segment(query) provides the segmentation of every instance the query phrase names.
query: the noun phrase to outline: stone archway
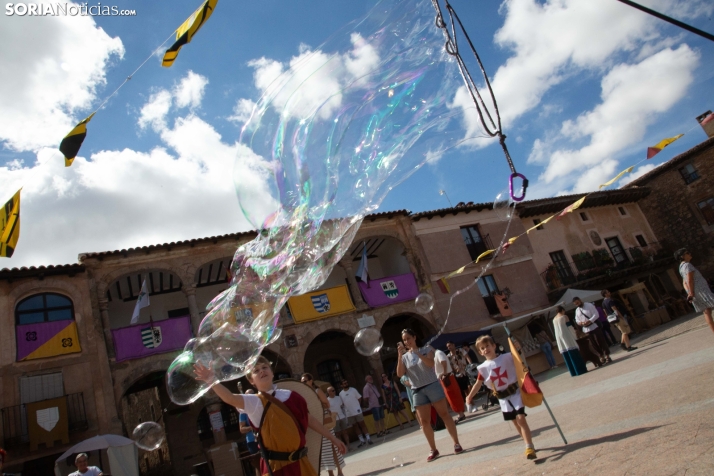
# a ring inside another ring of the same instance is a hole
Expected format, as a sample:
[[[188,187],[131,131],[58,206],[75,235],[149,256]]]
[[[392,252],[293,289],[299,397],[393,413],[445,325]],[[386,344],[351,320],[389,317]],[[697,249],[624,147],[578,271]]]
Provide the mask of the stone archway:
[[[304,355],[304,371],[312,374],[316,379],[329,382],[334,385],[339,385],[341,379],[345,378],[354,387],[361,391],[366,375],[378,373],[382,369],[376,369],[369,359],[361,355],[355,350],[353,342],[354,337],[342,331],[328,330],[315,337],[308,346]]]

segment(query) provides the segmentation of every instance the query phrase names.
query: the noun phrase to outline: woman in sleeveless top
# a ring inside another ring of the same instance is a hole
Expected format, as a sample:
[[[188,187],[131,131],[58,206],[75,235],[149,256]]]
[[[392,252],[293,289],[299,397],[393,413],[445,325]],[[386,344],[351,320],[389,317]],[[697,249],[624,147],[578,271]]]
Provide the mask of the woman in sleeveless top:
[[[449,415],[444,392],[442,387],[436,376],[434,360],[435,349],[428,345],[420,348],[417,344],[416,333],[410,329],[403,329],[402,334],[402,342],[398,343],[398,350],[399,356],[397,368],[397,373],[399,377],[407,375],[412,385],[414,402],[423,431],[431,450],[426,462],[434,461],[440,455],[436,447],[433,428],[429,425],[431,409],[433,407],[442,419],[453,441],[455,455],[464,451],[459,443],[457,431],[454,421]]]
[[[714,308],[714,296],[706,280],[698,269],[697,269],[690,263],[692,256],[688,250],[682,248],[675,253],[675,258],[681,261],[679,268],[680,275],[682,276],[684,287],[688,294],[687,299],[694,307],[697,312],[702,312],[709,327],[714,333],[714,322],[712,316],[712,308]]]

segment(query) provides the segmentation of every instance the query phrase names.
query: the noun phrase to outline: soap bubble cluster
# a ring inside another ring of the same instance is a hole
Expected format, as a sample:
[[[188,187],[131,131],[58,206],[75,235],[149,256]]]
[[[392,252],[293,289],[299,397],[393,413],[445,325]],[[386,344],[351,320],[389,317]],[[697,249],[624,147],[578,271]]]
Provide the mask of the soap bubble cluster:
[[[152,451],[158,449],[165,439],[165,432],[162,426],[152,421],[147,421],[137,425],[132,434],[132,438],[136,446],[147,451]]]
[[[236,171],[248,165],[268,182],[264,196],[256,196],[252,184],[246,184],[241,175],[233,177],[242,213],[259,232],[255,239],[239,247],[232,262],[230,286],[210,302],[195,341],[173,361],[168,371],[167,386],[172,402],[185,405],[196,400],[210,388],[210,383],[196,381],[192,366],[199,362],[213,370],[217,382],[245,376],[265,346],[277,339],[279,313],[290,297],[312,291],[322,285],[348,249],[365,215],[375,211],[387,193],[429,160],[438,159],[464,136],[462,108],[453,105],[454,96],[462,83],[454,59],[444,51],[442,33],[434,24],[435,12],[430,2],[406,0],[383,0],[364,18],[344,28],[315,50],[301,50],[263,92],[242,130]],[[370,348],[378,348],[369,337]]]

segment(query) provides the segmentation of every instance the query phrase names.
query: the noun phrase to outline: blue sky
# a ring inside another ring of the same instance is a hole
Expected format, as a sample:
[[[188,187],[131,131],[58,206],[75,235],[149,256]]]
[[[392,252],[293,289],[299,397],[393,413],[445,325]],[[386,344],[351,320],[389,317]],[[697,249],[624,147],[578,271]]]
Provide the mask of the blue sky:
[[[118,1],[101,3],[136,10],[136,17],[20,17],[0,14],[0,200],[5,201],[23,185],[22,237],[14,257],[0,262],[0,268],[75,262],[79,252],[110,250],[233,232],[251,228],[239,210],[230,175],[240,132],[241,101],[257,101],[261,94],[259,59],[285,66],[305,49],[314,51],[333,33],[346,34],[345,25],[369,12],[376,1],[266,0],[251,2],[221,0],[214,15],[191,43],[182,49],[172,69],[161,68],[159,55],[152,58],[96,116],[75,165],[65,170],[56,147],[63,136],[105,98],[200,4],[197,0]],[[494,1],[452,0],[493,81],[511,153],[517,168],[532,181],[528,199],[589,190],[645,157],[646,148],[669,136],[688,133],[634,173],[641,174],[706,139],[693,118],[714,106],[714,44],[611,0],[588,2],[569,0],[524,0]],[[490,202],[507,185],[508,169],[497,144],[479,140],[453,149],[438,160],[424,166],[388,195],[379,210],[407,209],[415,212],[449,206],[438,190],[445,189],[452,201]],[[645,4],[713,33],[714,4],[705,0],[641,0]],[[464,116],[457,126],[475,134],[474,118]],[[256,181],[253,192],[259,201],[265,189]],[[464,104],[457,87],[452,96],[453,104]]]

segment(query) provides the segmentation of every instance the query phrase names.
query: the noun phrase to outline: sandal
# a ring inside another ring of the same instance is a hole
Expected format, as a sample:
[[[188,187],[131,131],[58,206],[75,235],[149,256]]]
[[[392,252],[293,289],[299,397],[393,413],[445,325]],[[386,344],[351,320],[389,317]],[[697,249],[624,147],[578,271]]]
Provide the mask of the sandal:
[[[432,450],[430,453],[430,454],[427,459],[427,462],[431,462],[438,458],[439,456],[439,451],[437,450]]]
[[[459,454],[463,452],[464,451],[460,444],[455,444],[454,447],[454,452],[455,454]]]

